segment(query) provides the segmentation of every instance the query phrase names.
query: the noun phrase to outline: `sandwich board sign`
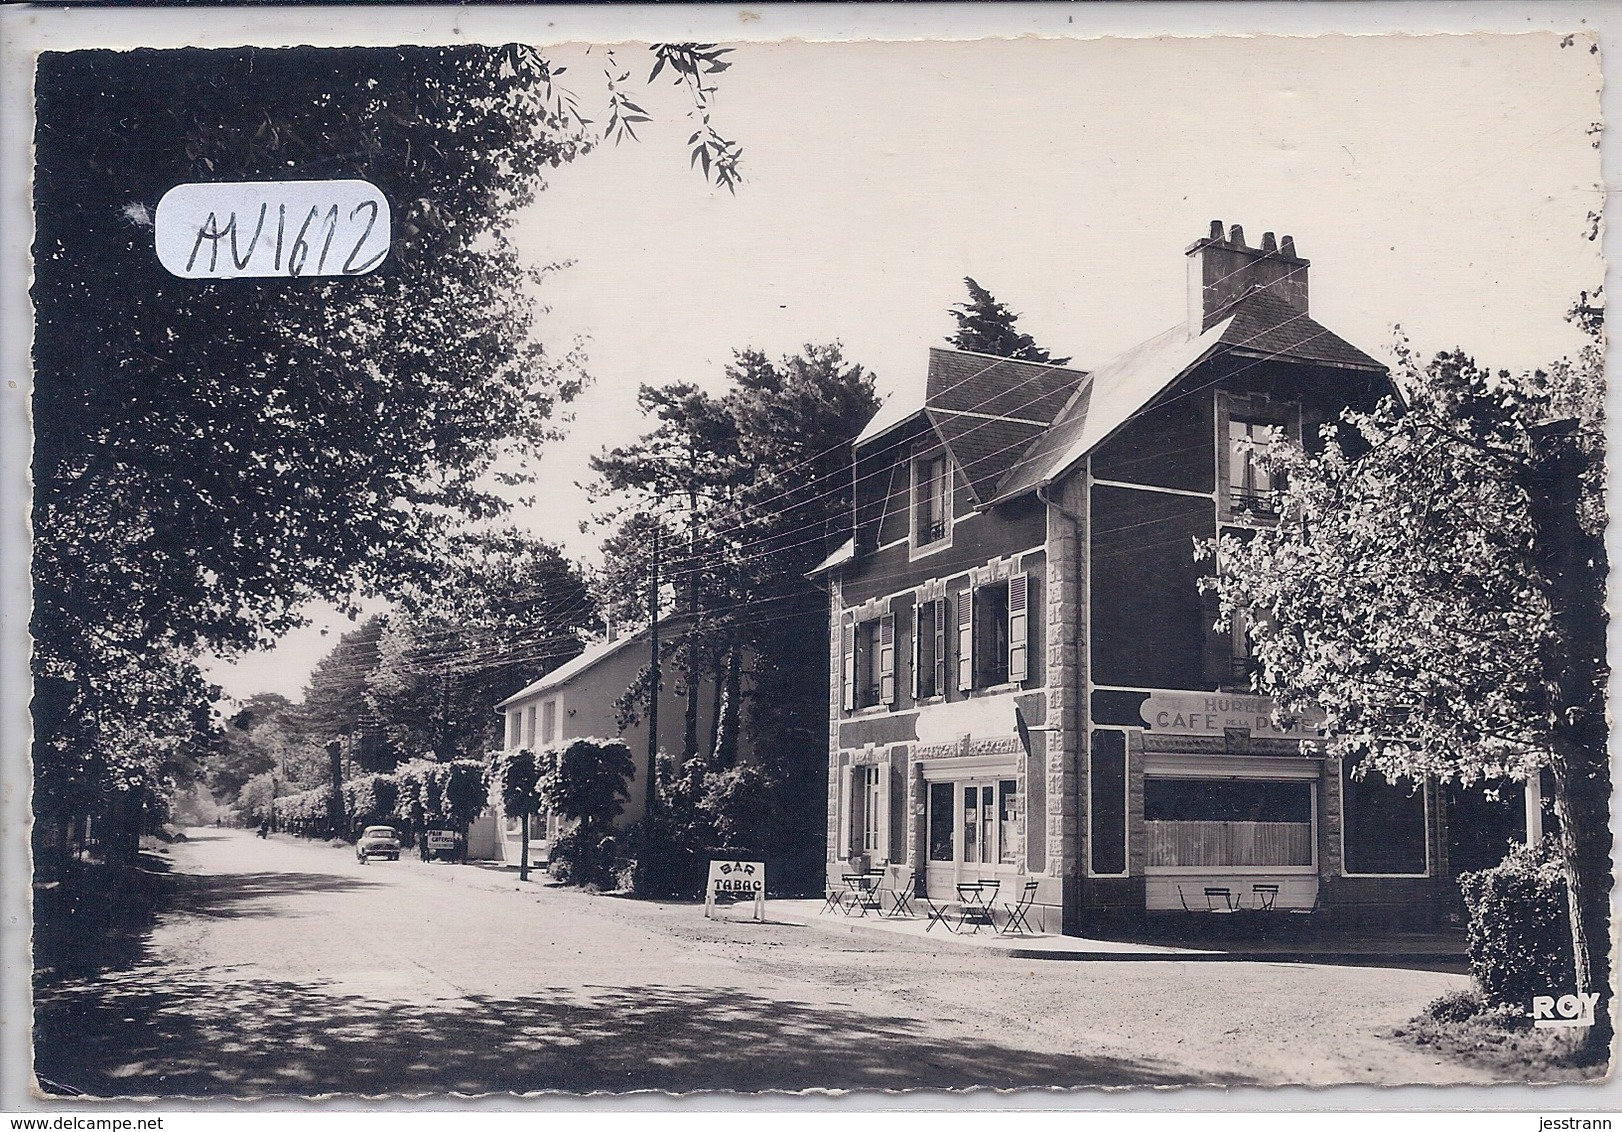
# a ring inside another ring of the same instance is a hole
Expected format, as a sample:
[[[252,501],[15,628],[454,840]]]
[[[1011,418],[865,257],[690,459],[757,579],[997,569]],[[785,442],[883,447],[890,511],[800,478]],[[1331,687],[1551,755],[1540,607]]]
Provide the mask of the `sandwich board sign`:
[[[765,867],[763,862],[731,860],[711,860],[709,864],[708,878],[705,891],[705,918],[715,918],[715,907],[718,900],[731,903],[750,899],[753,903],[753,919],[758,922],[765,922]]]

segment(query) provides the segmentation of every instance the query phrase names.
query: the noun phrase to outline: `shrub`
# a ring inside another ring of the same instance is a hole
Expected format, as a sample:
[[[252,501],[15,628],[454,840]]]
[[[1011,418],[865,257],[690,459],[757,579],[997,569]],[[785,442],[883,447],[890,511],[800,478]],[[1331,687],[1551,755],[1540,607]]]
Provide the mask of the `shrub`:
[[[350,818],[352,834],[369,825],[394,821],[397,796],[396,782],[392,775],[375,773],[357,777],[345,782],[343,787],[345,806]]]
[[[1472,987],[1447,992],[1429,1003],[1423,1010],[1423,1016],[1435,1021],[1454,1023],[1463,1022],[1481,1013],[1486,1005],[1480,992]]]
[[[1467,948],[1471,971],[1489,1004],[1527,1009],[1532,996],[1574,986],[1574,977],[1565,880],[1555,843],[1548,840],[1537,846],[1514,848],[1498,866],[1461,876],[1459,882],[1469,913]]]
[[[576,827],[557,838],[552,845],[548,869],[551,876],[559,882],[580,887],[594,886],[602,891],[620,887],[620,870],[628,864],[617,856],[617,841],[612,837],[596,838]]]

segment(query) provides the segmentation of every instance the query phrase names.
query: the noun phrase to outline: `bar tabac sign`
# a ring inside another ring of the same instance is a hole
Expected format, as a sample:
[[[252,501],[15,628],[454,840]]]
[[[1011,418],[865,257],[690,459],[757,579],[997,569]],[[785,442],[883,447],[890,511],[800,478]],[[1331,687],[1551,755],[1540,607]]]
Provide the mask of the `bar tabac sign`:
[[[1275,722],[1275,702],[1269,697],[1222,693],[1207,693],[1154,690],[1138,709],[1147,730],[1155,733],[1197,736],[1222,736],[1241,731],[1254,738],[1300,739],[1318,734],[1323,717],[1317,714],[1298,713]]]
[[[753,920],[765,922],[765,863],[760,861],[712,860],[709,864],[709,870],[705,898],[705,918],[715,918],[716,903],[732,903],[751,902],[753,906]]]

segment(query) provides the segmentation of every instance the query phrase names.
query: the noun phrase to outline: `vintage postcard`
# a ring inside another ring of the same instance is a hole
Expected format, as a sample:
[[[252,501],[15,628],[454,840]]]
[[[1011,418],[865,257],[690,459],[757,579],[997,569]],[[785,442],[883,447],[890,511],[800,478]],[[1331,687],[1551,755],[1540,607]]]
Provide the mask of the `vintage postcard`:
[[[1602,34],[1577,19],[1516,34],[1148,34],[1053,16],[956,35],[802,34],[796,26],[623,13],[593,36],[518,9],[333,33],[264,22],[244,37],[201,10],[192,34],[84,12],[8,58],[17,136],[7,226],[31,233],[11,274],[6,539],[14,541],[4,679],[15,857],[31,879],[12,995],[32,1008],[26,1105],[52,1111],[95,1100],[533,1096],[544,1094],[1058,1089],[1121,1109],[1152,1087],[1329,1109],[1368,1102],[1370,1086],[1448,1085],[1425,1104],[1473,1106],[1553,1083],[1565,1109],[1604,1108],[1613,1037],[1605,475]]]

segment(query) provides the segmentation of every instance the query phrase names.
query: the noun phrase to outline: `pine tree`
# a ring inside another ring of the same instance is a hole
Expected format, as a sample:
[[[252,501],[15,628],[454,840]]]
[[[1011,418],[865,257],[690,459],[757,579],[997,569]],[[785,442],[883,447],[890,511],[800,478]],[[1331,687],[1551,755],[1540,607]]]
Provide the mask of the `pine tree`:
[[[1015,325],[1019,317],[970,276],[963,279],[969,293],[969,301],[956,305],[948,311],[958,324],[958,330],[946,340],[957,349],[1000,356],[1018,360],[1065,366],[1070,361],[1070,357],[1056,358],[1037,344],[1031,335],[1019,332]]]

